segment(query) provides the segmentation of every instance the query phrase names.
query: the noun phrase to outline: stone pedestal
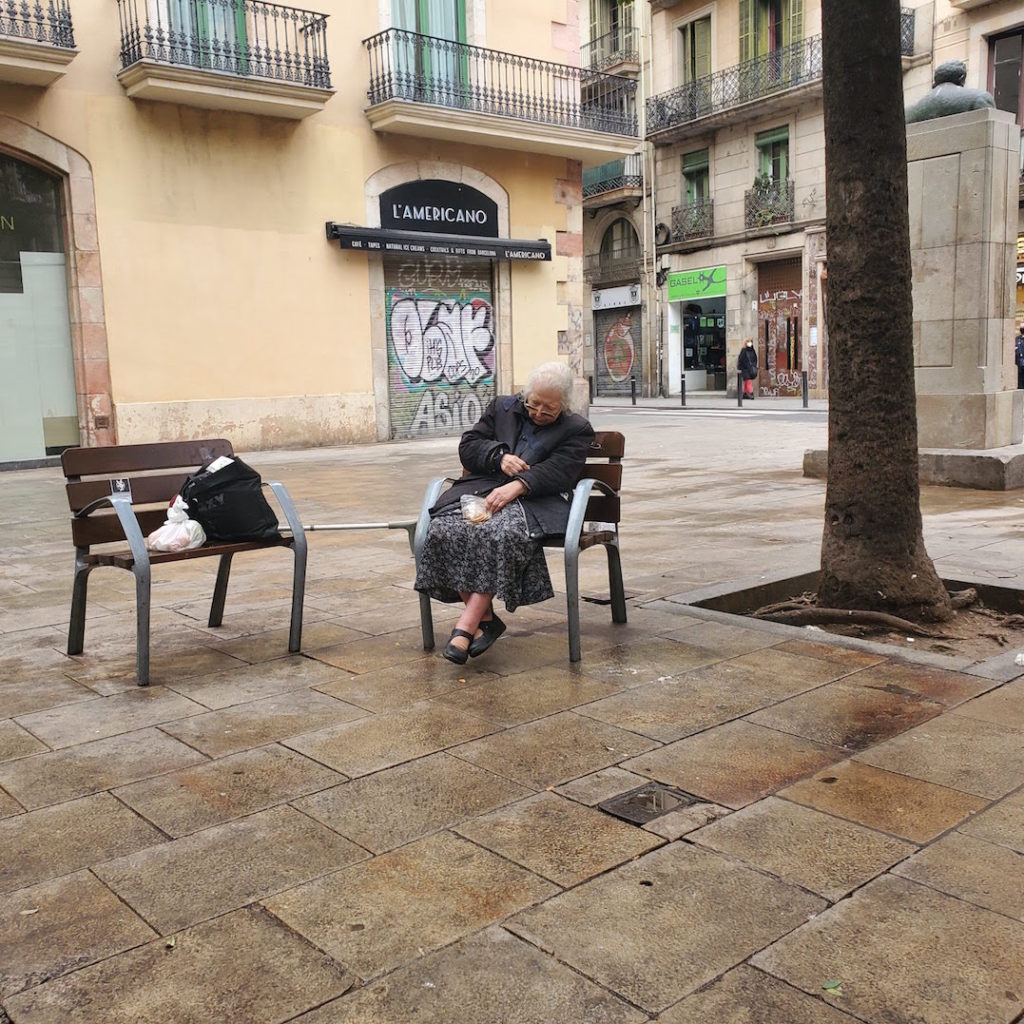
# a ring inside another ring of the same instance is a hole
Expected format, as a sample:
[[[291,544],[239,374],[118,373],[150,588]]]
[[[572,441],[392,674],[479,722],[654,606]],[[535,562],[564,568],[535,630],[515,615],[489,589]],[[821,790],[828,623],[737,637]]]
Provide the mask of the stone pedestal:
[[[986,108],[907,126],[911,254],[913,274],[915,364],[919,442],[921,449],[985,450],[1020,444],[1024,427],[1024,392],[1017,391],[1013,349],[1020,132],[1011,114]]]

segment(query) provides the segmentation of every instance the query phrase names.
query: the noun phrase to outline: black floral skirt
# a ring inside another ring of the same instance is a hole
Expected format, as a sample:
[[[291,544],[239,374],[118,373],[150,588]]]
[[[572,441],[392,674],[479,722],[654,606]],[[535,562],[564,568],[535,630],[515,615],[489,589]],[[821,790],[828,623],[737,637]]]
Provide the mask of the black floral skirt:
[[[519,500],[512,502],[484,523],[474,524],[466,521],[457,505],[438,514],[431,521],[417,573],[415,588],[442,602],[460,601],[459,592],[488,593],[499,597],[510,612],[518,607],[550,599],[554,594],[542,546],[530,537],[525,510]]]

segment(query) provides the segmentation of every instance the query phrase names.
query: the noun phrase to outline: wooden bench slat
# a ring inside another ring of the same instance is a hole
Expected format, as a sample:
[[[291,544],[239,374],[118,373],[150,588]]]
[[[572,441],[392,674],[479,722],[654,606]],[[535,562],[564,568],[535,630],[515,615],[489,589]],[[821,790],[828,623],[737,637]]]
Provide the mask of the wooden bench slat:
[[[603,495],[592,495],[588,502],[585,520],[593,522],[619,523],[621,514],[621,502],[618,496],[611,497]]]
[[[77,477],[93,475],[128,476],[134,471],[148,472],[190,467],[194,470],[220,456],[234,455],[231,443],[224,439],[204,439],[184,442],[165,442],[92,448],[71,448],[62,452],[61,463],[65,477]]]
[[[76,547],[87,547],[93,545],[126,541],[119,519],[113,512],[100,511],[87,517],[72,519],[72,539]],[[134,510],[144,537],[162,525],[166,520],[166,509],[139,509]]]
[[[623,458],[625,441],[623,433],[615,431],[597,431],[595,435],[595,444],[590,453],[590,458]]]
[[[178,493],[188,474],[181,472],[147,476],[129,476],[133,506],[159,503],[169,505],[174,496]],[[111,492],[109,479],[93,479],[65,484],[70,509],[75,513],[97,499],[109,496]]]
[[[620,490],[622,478],[622,463],[596,463],[587,462],[581,479],[593,479],[601,481],[616,491]]]
[[[178,552],[165,552],[149,551],[150,564],[158,564],[191,559],[201,557],[216,556],[266,548],[292,546],[293,540],[292,536],[283,536],[276,540],[210,544],[196,548]],[[134,558],[130,552],[126,550],[86,555],[85,563],[100,566],[112,566],[130,570],[134,564]]]

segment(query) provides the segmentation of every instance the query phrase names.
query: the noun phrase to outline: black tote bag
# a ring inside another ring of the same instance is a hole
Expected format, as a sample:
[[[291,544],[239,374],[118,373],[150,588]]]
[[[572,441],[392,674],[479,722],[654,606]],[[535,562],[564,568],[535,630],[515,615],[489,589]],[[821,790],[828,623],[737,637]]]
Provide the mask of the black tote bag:
[[[236,456],[232,462],[212,473],[204,469],[188,477],[179,493],[187,503],[189,517],[199,522],[210,541],[227,542],[277,539],[279,534],[277,517],[263,495],[261,475]]]

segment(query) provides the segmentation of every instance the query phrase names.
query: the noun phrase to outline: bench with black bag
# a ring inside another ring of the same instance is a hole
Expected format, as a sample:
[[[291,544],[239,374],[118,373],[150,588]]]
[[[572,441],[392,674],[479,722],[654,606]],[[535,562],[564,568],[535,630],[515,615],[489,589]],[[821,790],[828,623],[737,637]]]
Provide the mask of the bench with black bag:
[[[240,552],[279,547],[291,548],[294,558],[289,653],[300,651],[307,550],[305,534],[291,498],[280,482],[267,482],[283,511],[289,528],[282,534],[277,518],[264,497],[259,474],[235,457],[230,442],[222,438],[192,441],[69,449],[62,456],[75,550],[75,566],[67,653],[72,656],[83,653],[88,577],[96,567],[109,566],[133,572],[136,587],[137,681],[140,686],[149,685],[149,654],[151,565],[204,557],[220,558],[208,623],[209,627],[221,626],[232,558]],[[169,504],[179,492],[189,505],[189,516],[201,524],[208,538],[202,546],[184,551],[160,552],[147,550],[145,537],[164,522]],[[211,473],[201,469],[223,455],[235,461]],[[129,549],[92,551],[93,547],[126,543]]]

